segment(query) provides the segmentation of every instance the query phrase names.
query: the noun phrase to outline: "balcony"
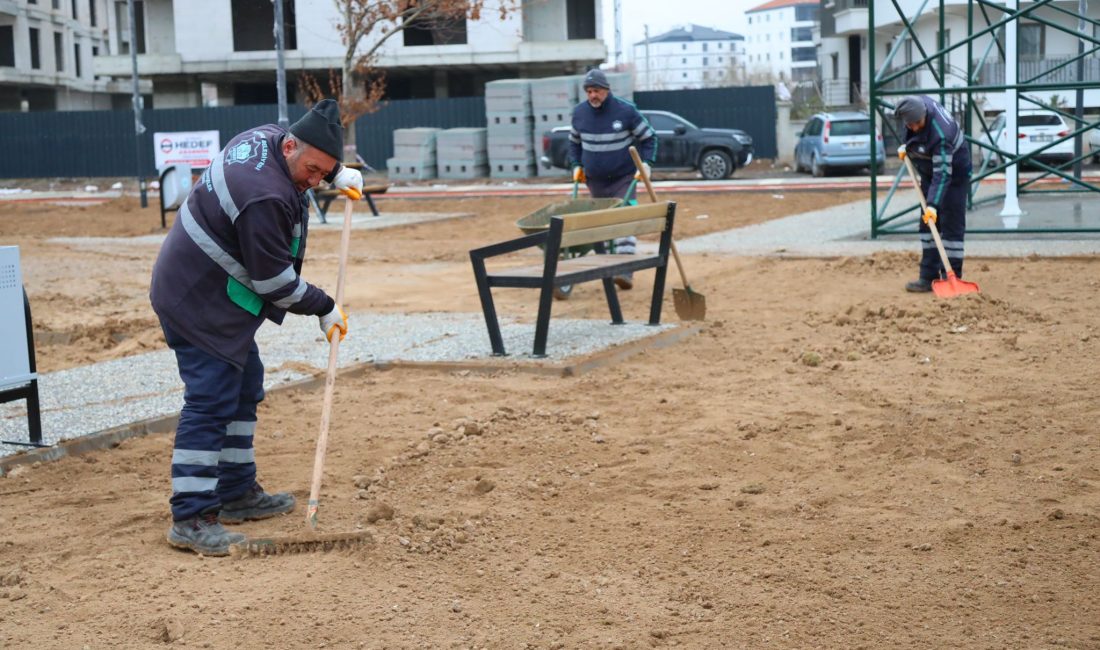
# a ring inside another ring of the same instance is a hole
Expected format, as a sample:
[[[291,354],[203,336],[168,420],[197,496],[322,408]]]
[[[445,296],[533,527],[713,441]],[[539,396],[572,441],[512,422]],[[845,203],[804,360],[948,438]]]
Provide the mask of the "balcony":
[[[1038,78],[1034,78],[1074,58],[1070,56],[1045,57],[1040,60],[1019,60],[1017,66],[1017,80],[1021,83],[1034,79],[1033,83],[1041,84],[1072,83],[1078,81],[1077,73],[1078,63],[1074,62]],[[981,85],[1001,85],[1005,83],[1005,62],[997,61],[986,63],[980,71],[977,82]],[[1084,75],[1082,81],[1091,82],[1100,82],[1100,57],[1085,57],[1083,61],[1084,67]]]

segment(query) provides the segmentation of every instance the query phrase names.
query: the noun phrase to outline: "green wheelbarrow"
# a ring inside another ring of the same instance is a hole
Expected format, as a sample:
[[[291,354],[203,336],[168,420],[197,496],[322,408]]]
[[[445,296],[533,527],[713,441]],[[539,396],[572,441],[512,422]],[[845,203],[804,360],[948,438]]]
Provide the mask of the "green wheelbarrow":
[[[621,205],[621,199],[615,198],[604,198],[598,199],[588,198],[574,199],[551,203],[517,220],[516,224],[525,235],[535,234],[545,231],[549,228],[551,217],[615,208]],[[561,252],[561,259],[568,259],[582,256],[594,250],[594,244],[583,245],[563,248]],[[563,285],[554,289],[554,297],[559,300],[569,299],[572,289],[572,285]]]
[[[625,204],[621,198],[578,198],[578,182],[573,185],[572,199],[556,202],[545,206],[517,220],[516,224],[525,235],[535,234],[547,230],[552,217],[570,214],[616,208]],[[594,250],[593,244],[562,248],[561,259],[566,259],[580,257]],[[554,297],[559,300],[569,299],[573,285],[563,285],[554,289]],[[627,190],[626,195],[630,196],[635,186],[636,180]]]

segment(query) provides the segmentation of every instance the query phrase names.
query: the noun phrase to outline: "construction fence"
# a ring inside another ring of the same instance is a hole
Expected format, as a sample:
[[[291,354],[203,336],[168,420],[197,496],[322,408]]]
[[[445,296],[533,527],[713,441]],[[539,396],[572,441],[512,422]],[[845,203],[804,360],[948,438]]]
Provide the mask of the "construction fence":
[[[92,111],[0,113],[0,147],[9,152],[0,162],[0,178],[115,177],[138,175],[140,154],[142,174],[155,178],[153,133],[219,130],[222,146],[237,133],[277,120],[276,105],[249,105],[245,106],[146,110],[141,114],[145,130],[135,146],[135,125],[132,111]],[[767,86],[680,91],[637,92],[634,99],[640,108],[672,111],[702,127],[743,129],[753,137],[756,158],[776,157],[776,110],[773,87]],[[382,170],[393,155],[393,130],[402,128],[425,127],[449,128],[486,126],[485,97],[463,98],[397,100],[384,102],[378,111],[361,117],[355,124],[358,153],[371,167]],[[291,105],[287,114],[292,123],[306,111],[303,106]]]

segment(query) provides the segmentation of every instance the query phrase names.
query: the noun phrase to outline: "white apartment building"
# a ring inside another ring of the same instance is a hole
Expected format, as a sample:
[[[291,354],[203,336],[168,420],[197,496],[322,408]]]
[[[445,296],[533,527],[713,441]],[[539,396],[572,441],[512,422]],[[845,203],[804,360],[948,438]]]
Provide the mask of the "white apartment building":
[[[641,90],[676,90],[728,86],[743,83],[745,79],[744,69],[745,61],[744,36],[707,27],[690,24],[637,43],[633,45],[632,59],[636,73],[636,89]]]
[[[94,75],[92,59],[107,50],[107,33],[109,0],[0,0],[0,111],[73,110],[93,110],[129,107],[132,87],[130,80],[116,82]]]
[[[827,0],[823,6],[820,54],[823,93],[828,104],[841,105],[855,99],[856,91],[865,99],[869,90],[868,0]],[[1078,52],[1078,39],[1037,20],[1025,18],[1018,23],[1017,80],[1024,82],[1071,59]],[[899,70],[922,58],[919,49],[906,32],[898,11],[889,0],[875,0],[875,65],[880,69],[900,38],[895,54],[889,65],[890,70]],[[1000,49],[991,36],[977,38],[972,46],[972,67],[980,69],[976,85],[999,85],[1005,83],[1005,62]],[[937,3],[929,3],[918,17],[919,0],[898,0],[906,19],[911,21],[921,46],[930,54],[938,50],[939,14]],[[962,42],[968,34],[967,18],[968,0],[945,0],[943,40],[945,47]],[[1034,15],[1042,20],[1077,29],[1078,0],[1055,0],[1054,7],[1039,7]],[[965,85],[967,70],[967,46],[961,45],[945,54],[945,88]],[[892,88],[936,88],[940,84],[926,66],[906,74],[891,84]],[[977,98],[983,112],[994,113],[1005,110],[1005,92],[980,93]],[[1077,64],[1073,63],[1039,79],[1035,83],[1058,83],[1076,80]],[[1073,106],[1074,90],[1025,92],[1041,102],[1050,102],[1055,96],[1067,106]],[[1100,58],[1094,54],[1084,58],[1084,80],[1100,85]],[[1092,111],[1100,107],[1100,88],[1084,91],[1084,106]],[[986,24],[975,2],[974,32],[982,30]],[[1093,2],[1088,4],[1087,18],[1100,20],[1100,6]],[[1100,39],[1100,27],[1089,24],[1087,34]],[[1019,101],[1020,109],[1036,108],[1031,102]],[[996,37],[1002,48],[1005,42],[1003,28]],[[989,12],[993,21],[1001,18],[1000,12]],[[1096,46],[1085,42],[1086,52]]]
[[[386,72],[389,98],[420,98],[481,95],[486,81],[502,78],[579,73],[606,60],[598,0],[528,0],[501,20],[498,10],[501,0],[490,0],[478,20],[461,20],[431,29],[409,29],[390,38],[380,50],[379,64]],[[138,21],[140,77],[152,81],[154,107],[166,108],[275,102],[274,10],[271,0],[136,0],[143,5],[143,21]],[[288,92],[293,99],[298,73],[309,72],[323,85],[327,83],[330,70],[341,70],[344,50],[337,26],[341,17],[334,0],[283,0]],[[112,38],[109,49],[94,59],[95,74],[118,78],[130,76],[130,62],[120,38]],[[111,33],[122,35],[124,20],[111,24]],[[124,7],[124,0],[109,0]]]
[[[819,0],[772,0],[746,11],[749,28],[745,46],[747,58],[747,73],[751,81],[769,83],[781,81],[803,82],[817,80],[817,53],[814,33],[818,22]]]

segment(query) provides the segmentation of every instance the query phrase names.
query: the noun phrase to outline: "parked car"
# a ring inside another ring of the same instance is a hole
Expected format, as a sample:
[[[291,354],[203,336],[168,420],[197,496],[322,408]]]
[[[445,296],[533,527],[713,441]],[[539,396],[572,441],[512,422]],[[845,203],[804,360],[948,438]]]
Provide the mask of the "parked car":
[[[1020,110],[1017,119],[1017,129],[1018,151],[1020,155],[1027,154],[1069,134],[1071,130],[1061,115],[1053,111],[1045,109]],[[1046,163],[1063,163],[1072,159],[1074,155],[1074,143],[1071,138],[1046,149],[1036,156],[1037,160]],[[1003,151],[1010,151],[1009,135],[1006,128],[1006,116],[1002,112],[990,126],[988,135],[983,133],[985,141]],[[982,149],[980,156],[989,156],[991,165],[1000,164],[1002,158],[998,154]],[[1094,133],[1090,133],[1090,138],[1098,138]],[[1098,153],[1098,147],[1094,146],[1093,151]],[[1098,156],[1094,152],[1094,160]]]
[[[669,170],[679,169],[698,170],[705,180],[719,180],[731,176],[735,170],[751,163],[753,156],[753,140],[745,131],[737,129],[723,129],[701,128],[675,113],[652,110],[641,110],[641,114],[646,118],[659,137],[655,168]],[[542,144],[543,152],[540,161],[544,168],[554,167],[568,169],[568,144],[569,126],[559,126],[544,134]]]
[[[840,169],[855,170],[871,167],[871,129],[869,116],[862,112],[817,113],[809,119],[799,137],[794,153],[796,171],[808,170],[816,177],[821,177],[833,170]],[[877,164],[881,167],[885,161],[882,135],[876,131],[874,135]]]

